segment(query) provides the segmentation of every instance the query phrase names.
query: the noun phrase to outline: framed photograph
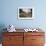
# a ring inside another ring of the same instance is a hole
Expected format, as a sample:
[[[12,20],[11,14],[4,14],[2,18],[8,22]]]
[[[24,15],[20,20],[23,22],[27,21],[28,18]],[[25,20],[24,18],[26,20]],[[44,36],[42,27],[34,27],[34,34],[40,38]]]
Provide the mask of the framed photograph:
[[[18,19],[33,19],[34,17],[34,8],[30,7],[19,7],[18,10]]]

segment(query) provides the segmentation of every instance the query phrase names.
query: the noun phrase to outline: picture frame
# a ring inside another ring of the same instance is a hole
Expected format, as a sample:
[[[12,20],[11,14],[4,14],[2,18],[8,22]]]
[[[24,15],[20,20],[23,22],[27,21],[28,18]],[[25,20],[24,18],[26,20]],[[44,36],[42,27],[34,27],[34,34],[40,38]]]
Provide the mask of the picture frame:
[[[19,7],[18,10],[18,19],[33,19],[34,17],[34,8],[30,7]]]

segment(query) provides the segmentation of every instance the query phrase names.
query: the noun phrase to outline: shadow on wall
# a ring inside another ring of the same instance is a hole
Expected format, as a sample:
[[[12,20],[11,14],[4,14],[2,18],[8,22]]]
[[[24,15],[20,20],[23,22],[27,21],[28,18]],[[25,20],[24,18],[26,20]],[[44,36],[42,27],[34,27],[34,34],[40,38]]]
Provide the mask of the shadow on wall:
[[[4,28],[6,28],[4,24],[0,24],[0,43],[2,43],[2,38],[3,34],[1,34],[7,30],[4,30]]]

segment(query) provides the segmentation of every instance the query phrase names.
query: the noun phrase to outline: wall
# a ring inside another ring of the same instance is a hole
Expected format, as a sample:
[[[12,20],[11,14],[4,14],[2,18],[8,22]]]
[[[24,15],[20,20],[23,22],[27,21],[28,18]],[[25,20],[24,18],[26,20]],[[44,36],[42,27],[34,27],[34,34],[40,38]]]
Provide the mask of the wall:
[[[0,20],[0,24],[4,24],[6,26],[10,24],[12,24],[17,28],[24,28],[35,27],[39,27],[39,25],[44,28],[46,28],[46,20],[45,22],[46,18],[46,8],[45,3],[46,5],[46,0],[1,0],[1,11]],[[35,18],[32,20],[21,20],[17,19],[17,13],[18,15],[17,10],[18,7],[33,7],[34,9],[34,14]]]

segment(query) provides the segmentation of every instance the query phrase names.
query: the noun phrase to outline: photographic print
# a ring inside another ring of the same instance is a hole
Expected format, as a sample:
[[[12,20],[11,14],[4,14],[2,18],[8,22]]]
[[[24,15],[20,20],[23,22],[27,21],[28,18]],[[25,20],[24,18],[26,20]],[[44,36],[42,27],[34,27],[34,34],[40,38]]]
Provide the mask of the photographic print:
[[[19,7],[18,10],[18,18],[21,19],[32,19],[34,15],[32,14],[34,14],[33,11],[34,9],[30,7]]]

